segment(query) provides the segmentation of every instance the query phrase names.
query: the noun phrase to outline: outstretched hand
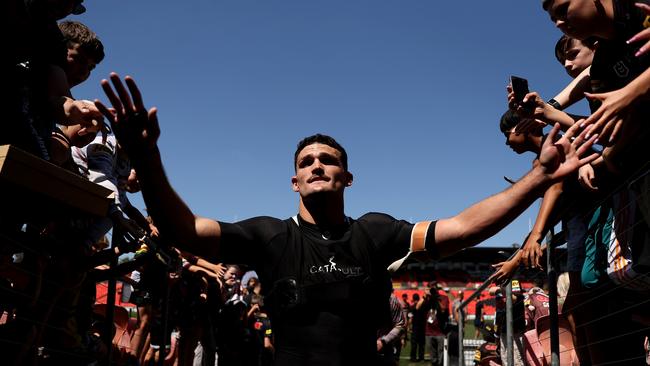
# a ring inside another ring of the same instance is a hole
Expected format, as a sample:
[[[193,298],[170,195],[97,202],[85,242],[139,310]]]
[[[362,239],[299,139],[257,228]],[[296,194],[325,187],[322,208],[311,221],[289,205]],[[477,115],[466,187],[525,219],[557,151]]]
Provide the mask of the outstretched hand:
[[[518,261],[512,259],[505,261],[501,262],[491,265],[496,271],[491,275],[490,280],[496,283],[500,284],[506,281],[512,277],[515,271],[519,265]]]
[[[628,40],[627,43],[634,43],[640,41],[646,41],[638,50],[635,54],[636,57],[639,57],[647,53],[650,48],[650,28],[646,28],[641,31]],[[646,15],[650,15],[650,6],[644,3],[635,3],[636,7],[644,11]]]
[[[527,239],[521,249],[522,252],[521,257],[521,261],[525,268],[533,268],[542,269],[540,259],[543,254],[540,243],[541,239],[538,235],[531,234]]]
[[[608,145],[614,142],[622,126],[624,119],[628,112],[629,108],[638,96],[631,90],[625,87],[615,91],[598,94],[585,93],[586,97],[591,100],[599,100],[602,104],[598,109],[581,124],[584,126],[593,124],[591,132],[600,134],[600,138],[604,144]]]
[[[155,107],[147,111],[144,105],[141,94],[134,80],[129,76],[124,77],[128,90],[124,86],[119,76],[115,73],[111,73],[110,78],[112,85],[105,79],[101,81],[102,87],[113,107],[109,109],[100,100],[95,100],[95,104],[111,123],[117,139],[126,151],[130,159],[136,162],[140,161],[156,149],[160,130],[157,118],[157,111]]]
[[[579,169],[578,178],[579,183],[589,192],[597,192],[598,188],[595,182],[596,182],[595,170],[591,164],[586,164]]]
[[[590,131],[589,127],[580,133],[580,123],[576,123],[570,128],[566,132],[563,136],[557,139],[557,135],[560,129],[560,125],[557,122],[549,133],[542,147],[539,158],[540,166],[544,174],[553,180],[559,180],[567,176],[575,171],[580,167],[593,161],[598,157],[598,153],[593,153],[583,158],[580,157],[587,153],[598,137],[597,133],[593,135],[588,139],[586,137]]]
[[[77,100],[67,97],[62,97],[63,101],[61,107],[63,114],[62,119],[59,121],[65,126],[81,125],[80,136],[90,133],[96,133],[103,129],[103,121],[102,114],[91,101]]]

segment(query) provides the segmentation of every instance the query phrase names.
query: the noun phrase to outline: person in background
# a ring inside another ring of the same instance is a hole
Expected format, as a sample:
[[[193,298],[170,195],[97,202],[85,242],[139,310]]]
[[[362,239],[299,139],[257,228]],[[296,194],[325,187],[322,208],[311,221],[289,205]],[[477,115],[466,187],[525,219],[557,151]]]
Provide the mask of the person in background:
[[[377,365],[392,366],[397,366],[399,363],[399,357],[401,346],[401,339],[406,327],[406,319],[402,310],[402,305],[394,293],[391,293],[389,302],[390,302],[391,321],[377,331]]]

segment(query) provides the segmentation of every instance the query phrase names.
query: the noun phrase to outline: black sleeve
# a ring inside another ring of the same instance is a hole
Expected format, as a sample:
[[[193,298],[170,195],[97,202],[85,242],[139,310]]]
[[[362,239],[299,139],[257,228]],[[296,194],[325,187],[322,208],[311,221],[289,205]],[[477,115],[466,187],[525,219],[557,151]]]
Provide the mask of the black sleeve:
[[[425,248],[429,255],[433,259],[439,259],[440,255],[437,249],[435,238],[435,230],[437,221],[432,221],[427,230],[426,235],[426,239]]]
[[[259,263],[264,256],[268,246],[273,237],[281,233],[285,230],[285,222],[275,218],[265,217],[257,217],[234,223],[229,223],[219,222],[221,229],[221,235],[220,248],[218,256],[219,261],[226,263],[231,263],[253,265]]]
[[[416,225],[403,220],[398,220],[388,215],[380,213],[368,213],[357,220],[363,224],[375,244],[384,257],[388,264],[396,260],[405,256],[410,250],[413,239],[413,232]],[[438,257],[431,251],[435,246],[435,220],[429,224],[424,226],[425,230],[424,235],[425,247],[433,258]]]
[[[389,215],[380,213],[368,213],[357,219],[366,229],[366,230],[379,250],[387,254],[389,258],[392,257],[396,259],[405,255],[409,251],[411,234],[414,225],[402,220],[398,220]]]

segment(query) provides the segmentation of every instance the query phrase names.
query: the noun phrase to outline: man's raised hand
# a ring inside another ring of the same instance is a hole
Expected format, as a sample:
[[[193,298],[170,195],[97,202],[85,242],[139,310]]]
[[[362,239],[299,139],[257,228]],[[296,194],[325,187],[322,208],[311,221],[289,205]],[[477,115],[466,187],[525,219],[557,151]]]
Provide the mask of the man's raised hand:
[[[158,138],[160,134],[160,130],[157,118],[157,111],[155,107],[147,111],[144,105],[141,94],[134,80],[129,76],[124,77],[128,92],[117,73],[110,73],[110,82],[105,79],[101,81],[101,85],[113,108],[108,108],[98,100],[95,100],[95,104],[111,123],[117,139],[125,150],[132,161],[137,162],[142,161],[149,154],[155,151]]]
[[[584,157],[580,157],[587,153],[598,137],[597,133],[586,140],[590,127],[579,133],[581,123],[577,123],[567,130],[565,134],[557,140],[556,138],[561,126],[556,123],[548,135],[543,145],[539,158],[540,165],[545,175],[554,180],[559,180],[574,172],[582,166],[591,162],[599,156],[596,152]]]

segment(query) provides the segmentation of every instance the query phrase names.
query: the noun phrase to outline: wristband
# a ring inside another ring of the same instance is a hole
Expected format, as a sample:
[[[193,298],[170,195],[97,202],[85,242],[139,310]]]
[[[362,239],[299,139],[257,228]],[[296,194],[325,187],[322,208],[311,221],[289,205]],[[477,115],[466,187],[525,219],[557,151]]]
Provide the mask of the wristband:
[[[560,103],[554,99],[552,98],[546,103],[558,110],[562,110],[562,107]]]

